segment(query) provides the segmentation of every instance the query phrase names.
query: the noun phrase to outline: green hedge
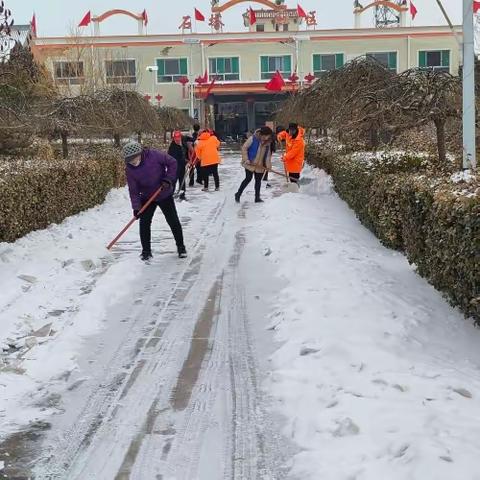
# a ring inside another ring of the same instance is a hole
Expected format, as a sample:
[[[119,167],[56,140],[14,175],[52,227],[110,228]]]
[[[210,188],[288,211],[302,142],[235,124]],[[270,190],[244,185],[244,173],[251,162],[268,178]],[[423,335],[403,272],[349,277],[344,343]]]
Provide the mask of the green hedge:
[[[53,223],[59,223],[67,217],[102,203],[110,189],[124,184],[124,164],[111,148],[99,147],[92,152],[74,160],[0,160],[0,242],[11,242],[32,231],[44,228]]]
[[[333,150],[319,147],[310,147],[308,153],[309,162],[326,170],[333,178],[337,192],[357,214],[361,222],[377,235],[384,245],[405,252],[409,262],[416,265],[418,273],[424,277],[436,288],[445,294],[452,304],[461,308],[469,316],[480,322],[480,181],[454,183],[448,174],[434,173],[424,159],[412,156],[385,156],[367,160],[368,154],[344,155]]]

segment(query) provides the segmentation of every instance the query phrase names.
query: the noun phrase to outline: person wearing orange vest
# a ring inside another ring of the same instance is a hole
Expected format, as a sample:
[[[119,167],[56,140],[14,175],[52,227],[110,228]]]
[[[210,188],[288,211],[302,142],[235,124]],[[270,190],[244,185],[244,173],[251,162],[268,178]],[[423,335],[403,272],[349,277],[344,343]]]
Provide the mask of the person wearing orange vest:
[[[220,157],[219,150],[220,142],[216,136],[205,129],[199,136],[195,148],[195,152],[200,161],[202,169],[202,178],[204,185],[203,191],[208,191],[209,183],[209,176],[213,174],[215,185],[215,190],[218,192],[220,185],[218,170],[218,165],[220,162]]]
[[[298,182],[303,167],[305,156],[305,145],[304,136],[305,130],[296,123],[290,123],[287,131],[280,132],[277,137],[280,142],[285,141],[286,147],[285,153],[283,159],[286,171],[292,182]]]

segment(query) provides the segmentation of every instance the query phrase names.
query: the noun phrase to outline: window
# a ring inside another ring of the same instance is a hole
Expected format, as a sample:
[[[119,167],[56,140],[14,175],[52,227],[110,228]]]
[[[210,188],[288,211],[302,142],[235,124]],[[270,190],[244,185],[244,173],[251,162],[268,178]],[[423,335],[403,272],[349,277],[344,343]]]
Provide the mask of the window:
[[[239,70],[239,57],[228,57],[224,58],[209,58],[209,69],[210,81],[214,78],[219,81],[234,81],[240,79]]]
[[[313,67],[314,75],[318,77],[328,71],[340,68],[344,65],[344,56],[341,52],[340,54],[317,54],[313,55]]]
[[[136,69],[135,60],[114,60],[105,62],[106,74],[106,78],[107,84],[136,84]]]
[[[449,73],[450,69],[450,50],[442,50],[438,51],[419,51],[419,68],[430,68],[439,71]]]
[[[55,81],[60,84],[78,85],[83,84],[85,79],[84,74],[84,66],[83,62],[60,61],[54,63],[54,71]]]
[[[270,80],[273,74],[278,70],[285,77],[290,76],[292,72],[291,63],[291,58],[290,54],[285,56],[261,56],[261,80]]]
[[[176,59],[158,59],[157,62],[158,69],[157,76],[157,81],[160,83],[170,83],[177,82],[180,78],[188,75],[187,58],[178,58]]]
[[[387,68],[393,71],[397,72],[397,52],[374,52],[372,53],[367,53],[366,56],[372,58],[376,60]]]
[[[265,25],[263,24],[257,24],[256,27],[256,31],[259,32],[264,32],[265,30]]]
[[[288,31],[289,29],[289,28],[288,24],[276,24],[275,27],[275,29],[277,32],[282,31]]]

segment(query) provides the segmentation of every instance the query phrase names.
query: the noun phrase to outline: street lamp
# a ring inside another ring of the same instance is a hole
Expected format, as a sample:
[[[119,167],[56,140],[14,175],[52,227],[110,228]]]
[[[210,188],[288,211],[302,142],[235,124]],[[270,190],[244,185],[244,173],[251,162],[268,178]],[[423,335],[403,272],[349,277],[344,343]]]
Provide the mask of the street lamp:
[[[196,38],[184,38],[183,43],[190,45],[190,66],[189,70],[190,92],[190,114],[191,118],[194,118],[194,104],[195,94],[194,90],[195,86],[194,86],[193,63],[193,45],[197,45],[200,44],[200,39]]]
[[[159,69],[157,65],[152,65],[154,66],[147,66],[145,70],[153,74],[152,77],[152,103],[153,103],[155,96],[155,76],[156,76]]]

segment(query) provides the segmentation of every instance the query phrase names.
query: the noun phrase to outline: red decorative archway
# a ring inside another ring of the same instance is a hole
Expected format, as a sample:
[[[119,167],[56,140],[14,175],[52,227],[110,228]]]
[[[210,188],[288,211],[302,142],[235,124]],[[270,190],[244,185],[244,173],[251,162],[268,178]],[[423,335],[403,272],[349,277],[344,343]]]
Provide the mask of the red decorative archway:
[[[286,9],[286,5],[277,5],[273,2],[269,0],[228,0],[225,4],[217,6],[212,6],[212,13],[221,13],[241,3],[255,3],[260,4],[269,8],[273,10],[280,11]]]
[[[92,21],[100,23],[115,15],[123,15],[128,16],[138,21],[143,21],[144,19],[142,14],[136,14],[126,10],[120,9],[114,9],[106,12],[101,15],[92,18]]]
[[[403,12],[408,10],[408,7],[405,5],[399,5],[388,0],[377,0],[364,7],[360,8],[357,7],[354,11],[356,13],[362,13],[369,9],[374,7],[377,6],[385,6],[398,12]]]

